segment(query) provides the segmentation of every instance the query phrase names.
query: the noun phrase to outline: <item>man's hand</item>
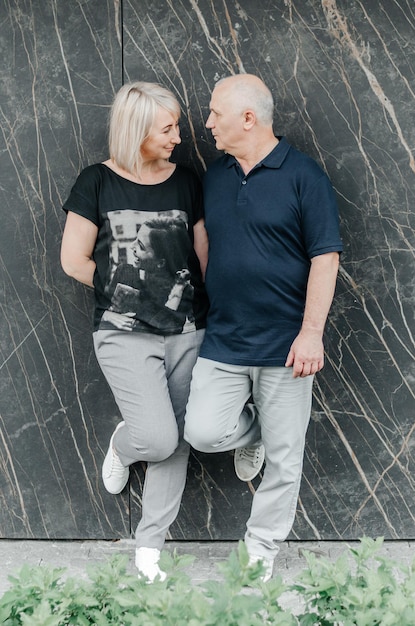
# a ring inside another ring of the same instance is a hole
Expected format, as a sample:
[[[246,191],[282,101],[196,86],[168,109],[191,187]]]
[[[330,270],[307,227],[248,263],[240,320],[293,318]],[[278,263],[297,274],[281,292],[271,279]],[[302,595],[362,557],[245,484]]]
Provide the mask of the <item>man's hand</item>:
[[[293,367],[293,377],[305,377],[314,374],[322,369],[324,365],[324,348],[321,333],[316,331],[302,329],[292,344],[285,364],[286,367]]]
[[[291,346],[286,362],[285,367],[293,367],[293,377],[305,377],[314,374],[322,369],[324,365],[324,357],[323,334],[327,317],[334,293],[339,262],[339,255],[336,251],[320,255],[312,258],[307,288],[306,302],[303,321],[301,329]]]

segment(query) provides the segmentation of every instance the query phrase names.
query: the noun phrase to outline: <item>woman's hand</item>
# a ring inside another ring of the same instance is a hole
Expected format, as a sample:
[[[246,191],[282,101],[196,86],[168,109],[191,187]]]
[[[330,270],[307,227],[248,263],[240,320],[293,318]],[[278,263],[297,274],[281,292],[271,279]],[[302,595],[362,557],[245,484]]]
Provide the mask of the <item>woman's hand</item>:
[[[124,313],[122,314],[107,310],[106,312],[105,310],[101,319],[110,323],[114,326],[120,330],[132,331],[135,321],[134,317],[135,313],[133,312]]]

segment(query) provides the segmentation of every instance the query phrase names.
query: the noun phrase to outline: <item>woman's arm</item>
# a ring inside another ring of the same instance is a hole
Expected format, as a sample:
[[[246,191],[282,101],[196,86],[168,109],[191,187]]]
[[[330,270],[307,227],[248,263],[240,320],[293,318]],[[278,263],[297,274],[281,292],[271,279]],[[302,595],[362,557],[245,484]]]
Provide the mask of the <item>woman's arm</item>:
[[[80,282],[88,286],[93,287],[93,278],[96,265],[92,258],[98,232],[98,227],[91,221],[75,213],[68,211],[61,247],[61,264],[65,273]]]
[[[194,248],[199,260],[203,278],[204,280],[208,258],[208,238],[204,220],[200,219],[194,226]]]

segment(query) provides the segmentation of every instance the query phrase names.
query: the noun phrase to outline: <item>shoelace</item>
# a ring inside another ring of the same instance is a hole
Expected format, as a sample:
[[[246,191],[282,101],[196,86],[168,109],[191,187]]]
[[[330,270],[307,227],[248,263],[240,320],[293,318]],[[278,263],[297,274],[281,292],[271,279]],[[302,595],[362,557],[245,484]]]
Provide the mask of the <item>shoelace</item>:
[[[247,447],[241,449],[238,453],[240,459],[245,460],[249,462],[254,466],[258,464],[260,460],[260,447]]]
[[[122,465],[117,454],[116,454],[114,450],[112,450],[111,459],[111,475],[115,474],[119,476],[120,477],[122,477],[124,473],[126,468]]]

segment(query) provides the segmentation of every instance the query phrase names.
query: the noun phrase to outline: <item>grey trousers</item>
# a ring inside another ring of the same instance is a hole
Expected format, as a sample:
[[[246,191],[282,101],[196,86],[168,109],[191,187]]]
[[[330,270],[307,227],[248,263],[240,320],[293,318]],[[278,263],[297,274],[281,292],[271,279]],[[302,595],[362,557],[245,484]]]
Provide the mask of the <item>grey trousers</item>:
[[[125,467],[137,461],[147,461],[147,467],[142,498],[142,516],[136,531],[136,547],[162,548],[170,525],[177,517],[186,480],[189,451],[189,446],[183,439],[184,415],[189,392],[191,375],[204,334],[203,330],[172,336],[163,336],[114,330],[102,330],[94,332],[94,347],[99,364],[111,389],[126,426],[118,430],[114,438],[114,448]]]
[[[293,525],[301,479],[305,440],[311,409],[313,376],[293,379],[291,368],[277,367],[249,367],[225,364],[200,357],[194,369],[185,422],[185,438],[195,449],[205,452],[221,452],[243,447],[257,445],[261,440],[264,445],[266,465],[261,483],[254,495],[244,540],[250,554],[270,559],[274,558],[278,552],[278,542],[285,540]],[[243,409],[252,394],[254,401],[255,411]]]

